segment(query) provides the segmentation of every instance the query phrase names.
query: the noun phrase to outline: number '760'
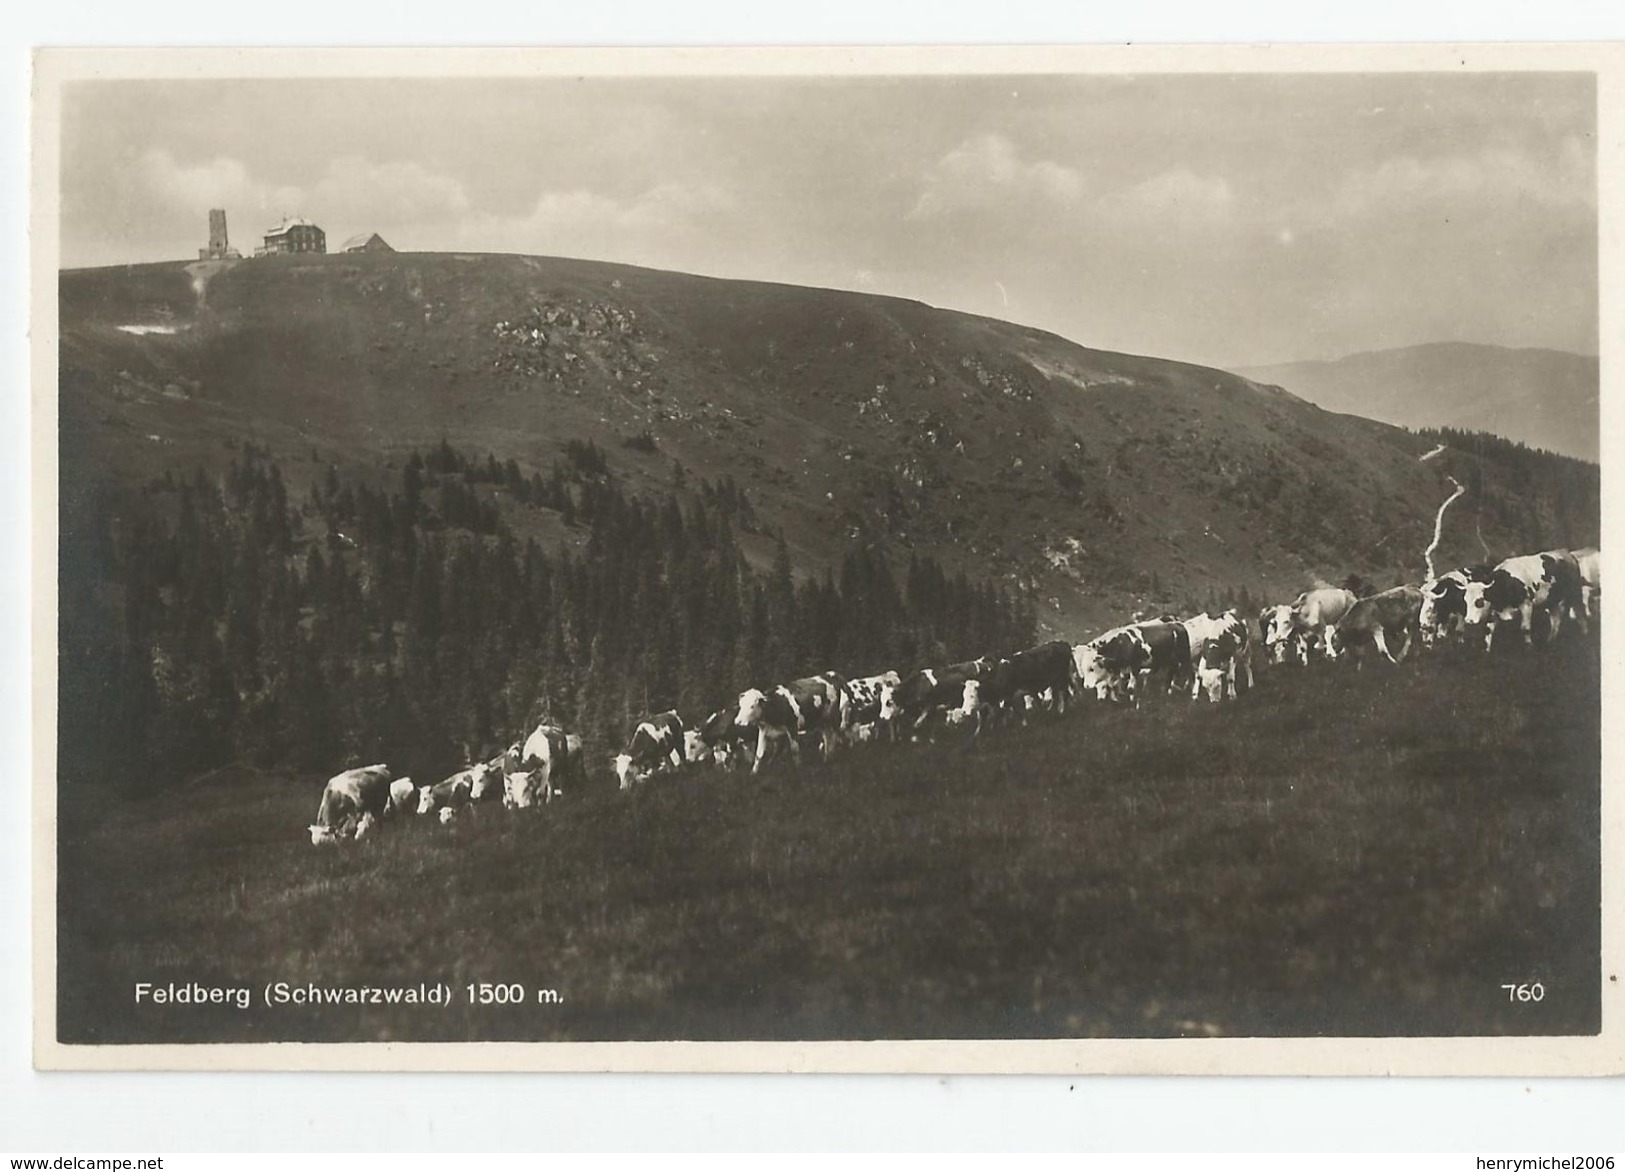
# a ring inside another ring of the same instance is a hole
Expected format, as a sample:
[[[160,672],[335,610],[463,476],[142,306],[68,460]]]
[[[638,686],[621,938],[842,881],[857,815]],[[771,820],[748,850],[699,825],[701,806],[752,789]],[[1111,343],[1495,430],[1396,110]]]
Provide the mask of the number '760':
[[[1524,984],[1503,983],[1500,988],[1507,991],[1509,1001],[1526,1002],[1538,1002],[1543,1000],[1546,992],[1544,986],[1539,982]]]

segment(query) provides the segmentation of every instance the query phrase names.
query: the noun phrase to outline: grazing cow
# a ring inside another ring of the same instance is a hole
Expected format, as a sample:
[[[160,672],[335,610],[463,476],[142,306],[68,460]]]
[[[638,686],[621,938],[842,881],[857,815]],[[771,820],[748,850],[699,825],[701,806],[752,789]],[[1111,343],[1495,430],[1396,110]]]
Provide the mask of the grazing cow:
[[[748,758],[753,759],[747,735],[734,723],[736,708],[728,707],[716,711],[704,720],[698,731],[699,738],[703,747],[700,751],[698,759],[703,761],[708,756],[717,766],[727,769],[742,766]]]
[[[504,775],[503,805],[511,809],[522,809],[546,804],[561,792],[560,782],[565,779],[579,780],[585,777],[579,738],[565,732],[561,727],[544,723],[536,728],[521,745],[509,750]]]
[[[1588,620],[1596,617],[1601,586],[1600,579],[1600,553],[1597,548],[1589,547],[1573,551],[1581,579],[1581,598],[1584,615]]]
[[[1306,652],[1316,644],[1320,645],[1327,658],[1335,658],[1326,629],[1340,622],[1358,600],[1352,591],[1339,587],[1317,587],[1300,595],[1293,603],[1297,627],[1305,632]]]
[[[653,716],[639,724],[626,750],[614,758],[614,767],[622,790],[627,789],[656,772],[679,769],[683,763],[686,734],[684,723],[676,710],[669,710]]]
[[[998,712],[998,706],[987,698],[983,680],[972,679],[965,682],[960,706],[945,713],[947,723],[952,726],[970,723],[972,737],[978,736],[983,728],[995,720]]]
[[[1204,689],[1210,701],[1217,703],[1225,696],[1233,700],[1237,698],[1236,680],[1238,664],[1245,674],[1249,691],[1254,686],[1248,625],[1233,608],[1226,613],[1204,641],[1195,663],[1192,699],[1196,700]]]
[[[700,729],[685,729],[683,741],[683,757],[684,763],[691,766],[704,764],[714,760],[712,750],[705,742]]]
[[[768,691],[752,688],[740,694],[735,725],[742,730],[757,729],[756,758],[752,766],[752,774],[759,772],[767,756],[770,741],[780,738],[788,739],[793,758],[800,759],[800,737],[817,734],[821,739],[823,756],[827,760],[833,753],[847,722],[849,698],[842,678],[832,671],[818,676],[802,678]]]
[[[1519,621],[1526,645],[1532,645],[1534,614],[1544,612],[1548,621],[1547,643],[1558,636],[1565,613],[1578,619],[1583,632],[1586,628],[1583,583],[1577,558],[1565,549],[1505,559],[1494,568],[1488,582],[1469,582],[1465,587],[1466,625],[1488,624],[1485,646],[1488,651],[1501,624]]]
[[[991,664],[990,660],[982,659],[936,668],[922,669],[900,678],[898,682],[883,684],[878,717],[888,729],[917,736],[935,709],[954,709],[962,704],[965,682],[981,678]]]
[[[385,809],[386,814],[406,813],[415,803],[416,785],[409,776],[390,782],[388,802]]]
[[[1327,624],[1326,631],[1328,654],[1338,659],[1351,652],[1355,653],[1357,668],[1363,667],[1365,646],[1374,644],[1384,657],[1396,664],[1407,655],[1418,629],[1418,620],[1423,594],[1416,586],[1402,585],[1356,601],[1338,622]],[[1392,642],[1400,643],[1397,656],[1389,649]]]
[[[1492,568],[1482,565],[1452,570],[1422,583],[1422,601],[1418,620],[1423,644],[1429,646],[1460,631],[1466,625],[1466,590],[1471,582],[1489,583],[1492,576]]]
[[[878,675],[845,681],[849,697],[849,740],[851,729],[866,724],[873,724],[880,720],[884,693],[888,687],[895,689],[902,682],[898,671],[892,670]]]
[[[1077,690],[1080,678],[1072,646],[1058,639],[1015,654],[1007,658],[988,661],[977,677],[982,702],[998,706],[1020,702],[1020,696],[1050,691],[1058,712],[1065,712],[1066,699]]]
[[[1190,632],[1182,622],[1157,619],[1109,631],[1092,641],[1094,654],[1081,657],[1080,668],[1086,668],[1089,674],[1084,686],[1094,688],[1098,697],[1120,700],[1126,697],[1137,705],[1140,686],[1154,675],[1165,676],[1170,690],[1188,678],[1192,662]]]
[[[439,811],[442,823],[448,821],[445,811],[457,812],[474,801],[476,792],[484,793],[487,774],[500,773],[500,765],[483,763],[462,770],[438,783],[421,787],[418,792],[419,801],[416,813],[420,815]]]
[[[1294,661],[1305,667],[1308,662],[1308,645],[1307,632],[1299,625],[1294,604],[1280,604],[1264,608],[1259,615],[1259,628],[1267,662],[1278,665]]]
[[[332,844],[364,835],[363,820],[369,828],[386,813],[391,797],[391,771],[387,765],[379,764],[347,770],[330,778],[324,786],[316,822],[307,827],[313,845]]]

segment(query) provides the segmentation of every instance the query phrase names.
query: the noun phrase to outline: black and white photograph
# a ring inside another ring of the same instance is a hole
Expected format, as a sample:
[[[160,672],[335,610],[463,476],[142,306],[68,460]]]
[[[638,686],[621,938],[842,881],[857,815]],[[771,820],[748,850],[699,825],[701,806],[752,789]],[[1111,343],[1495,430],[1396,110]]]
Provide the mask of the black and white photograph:
[[[1597,47],[1443,49],[376,52],[46,51],[37,61],[35,307],[37,581],[54,596],[55,659],[36,662],[36,1062],[43,1067],[1140,1070],[1164,1073],[1617,1073],[1621,1067],[1617,852],[1604,795],[1603,352],[1620,148],[1598,123],[1620,86],[1619,53]]]

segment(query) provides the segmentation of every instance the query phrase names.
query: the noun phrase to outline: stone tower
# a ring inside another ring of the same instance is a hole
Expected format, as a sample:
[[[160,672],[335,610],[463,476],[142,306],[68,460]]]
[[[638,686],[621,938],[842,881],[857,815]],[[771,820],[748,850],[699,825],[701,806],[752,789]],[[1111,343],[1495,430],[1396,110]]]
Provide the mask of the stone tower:
[[[228,254],[229,246],[225,209],[211,209],[209,213],[209,251],[212,256],[223,257]]]

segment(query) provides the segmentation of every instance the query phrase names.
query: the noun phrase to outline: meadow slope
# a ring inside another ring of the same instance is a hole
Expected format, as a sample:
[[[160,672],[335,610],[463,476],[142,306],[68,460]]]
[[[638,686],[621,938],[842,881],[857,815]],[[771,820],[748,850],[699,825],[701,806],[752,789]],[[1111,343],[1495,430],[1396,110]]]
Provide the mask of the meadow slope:
[[[350,849],[312,849],[303,828],[316,809],[320,778],[229,774],[137,802],[65,784],[61,811],[59,1035],[63,1041],[733,1039],[1314,1035],[1582,1034],[1599,1028],[1599,691],[1596,643],[1572,638],[1547,651],[1442,649],[1394,668],[1271,670],[1237,703],[1217,707],[1164,698],[1134,712],[1096,706],[966,745],[884,746],[756,779],[700,773],[616,794],[597,765],[594,785],[529,816],[489,809],[453,825],[396,825]],[[272,980],[325,985],[448,983],[458,1002],[449,1007],[207,1008],[135,1006],[135,981],[263,985]],[[463,986],[480,981],[522,983],[525,1005],[481,1008],[464,1003]],[[1546,993],[1539,1004],[1509,1002],[1503,983],[1536,981]],[[560,1004],[537,1004],[540,988],[558,990]]]
[[[1032,598],[1046,632],[1076,638],[1137,608],[1199,610],[1226,588],[1288,599],[1313,582],[1356,572],[1383,585],[1415,576],[1449,472],[1476,488],[1447,525],[1440,559],[1451,564],[1598,541],[1595,467],[1463,452],[1422,465],[1429,441],[1385,424],[1323,410],[1286,391],[1192,363],[1112,352],[1036,330],[895,298],[689,275],[580,260],[467,254],[348,254],[244,262],[210,279],[201,298],[185,264],[63,272],[60,281],[63,524],[105,479],[132,485],[193,466],[220,473],[248,441],[283,465],[296,498],[335,466],[345,480],[390,484],[407,453],[442,440],[545,474],[571,439],[604,447],[629,493],[665,492],[681,465],[690,479],[732,477],[747,493],[767,532],[783,531],[797,571],[815,574],[855,546],[885,550],[899,564],[913,550]],[[747,541],[746,552],[765,566],[772,547]]]

